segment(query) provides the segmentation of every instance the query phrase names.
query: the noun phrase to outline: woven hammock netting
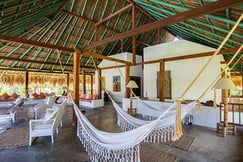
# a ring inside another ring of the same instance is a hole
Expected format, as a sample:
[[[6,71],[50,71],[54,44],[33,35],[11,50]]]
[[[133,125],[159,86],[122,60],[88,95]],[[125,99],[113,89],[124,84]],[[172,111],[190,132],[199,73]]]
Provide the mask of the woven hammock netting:
[[[176,117],[175,110],[176,104],[171,104],[165,111],[159,110],[160,114],[156,119],[152,121],[148,121],[135,118],[123,111],[121,108],[110,96],[114,107],[117,112],[118,118],[118,125],[126,132],[114,133],[109,133],[101,131],[95,128],[89,121],[81,112],[78,107],[73,101],[75,113],[78,119],[77,135],[80,139],[89,155],[91,161],[117,161],[122,162],[129,161],[140,161],[139,146],[140,142],[162,142],[171,141],[175,140],[175,129]],[[195,106],[195,101],[182,107],[182,119]]]

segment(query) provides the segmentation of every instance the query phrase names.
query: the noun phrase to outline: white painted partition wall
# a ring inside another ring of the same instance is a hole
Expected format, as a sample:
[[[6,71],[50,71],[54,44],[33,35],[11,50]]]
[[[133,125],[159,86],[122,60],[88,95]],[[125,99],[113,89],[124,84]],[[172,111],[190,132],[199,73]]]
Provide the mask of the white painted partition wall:
[[[172,99],[175,99],[181,96],[181,95],[205,64],[208,61],[209,57],[201,57],[199,58],[187,59],[175,61],[165,62],[165,70],[171,70],[171,75],[172,83],[171,85]],[[148,47],[144,49],[144,61],[149,61],[185,55],[194,54],[205,52],[213,51],[216,49],[202,45],[192,42],[184,40],[177,41],[161,44],[154,46]],[[197,99],[214,79],[220,72],[220,61],[223,56],[217,56],[204,73],[201,77],[186,95],[184,99]],[[148,64],[144,65],[144,96],[150,99],[157,99],[157,86],[156,82],[157,76],[157,71],[159,71],[159,63],[154,64]],[[202,99],[204,101],[209,100],[213,100],[213,93],[212,91]],[[220,102],[220,91],[217,91],[217,97],[218,95],[217,101]]]
[[[102,70],[101,75],[105,77],[105,85],[107,89],[108,90],[109,90],[114,100],[118,102],[122,102],[122,98],[126,97],[125,96],[125,82],[121,75],[121,72],[124,77],[125,77],[125,67],[121,67],[123,68],[119,68],[120,70],[119,72],[118,68],[106,69]],[[143,74],[142,67],[141,65],[139,66],[131,66],[130,69],[130,75],[133,76],[137,76],[141,77],[141,85],[143,85],[142,81],[143,79]],[[113,92],[113,76],[117,76],[120,75],[121,77],[121,91],[119,92]],[[110,56],[115,58],[132,62],[132,53],[125,52],[123,53],[117,54]],[[98,67],[101,68],[116,66],[122,65],[124,64],[113,62],[114,61],[103,60],[99,65]],[[142,57],[137,55],[136,57],[136,61],[137,63],[142,62]],[[96,78],[94,79],[98,80],[98,77],[96,72]],[[95,89],[97,90],[97,83]]]

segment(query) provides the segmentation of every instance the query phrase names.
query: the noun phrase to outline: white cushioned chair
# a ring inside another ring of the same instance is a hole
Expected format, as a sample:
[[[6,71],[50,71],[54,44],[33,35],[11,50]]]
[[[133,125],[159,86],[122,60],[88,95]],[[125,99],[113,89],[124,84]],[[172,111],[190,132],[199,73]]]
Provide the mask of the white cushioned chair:
[[[31,146],[32,141],[32,137],[50,136],[51,136],[51,140],[53,144],[54,142],[54,136],[53,138],[55,131],[58,135],[58,127],[62,121],[62,117],[64,113],[64,109],[66,102],[65,100],[64,102],[55,109],[53,110],[51,114],[47,115],[45,115],[45,118],[36,120],[30,120],[29,123],[29,145]]]

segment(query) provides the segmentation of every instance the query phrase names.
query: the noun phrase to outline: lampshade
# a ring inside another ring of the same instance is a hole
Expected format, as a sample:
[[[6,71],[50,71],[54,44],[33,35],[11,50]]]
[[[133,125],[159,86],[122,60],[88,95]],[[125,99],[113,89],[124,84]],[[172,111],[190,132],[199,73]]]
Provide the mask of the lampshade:
[[[219,89],[235,89],[236,87],[232,80],[229,78],[220,78],[216,84],[215,84],[214,88]]]
[[[128,88],[138,88],[138,86],[135,81],[132,80],[131,79],[127,85]]]

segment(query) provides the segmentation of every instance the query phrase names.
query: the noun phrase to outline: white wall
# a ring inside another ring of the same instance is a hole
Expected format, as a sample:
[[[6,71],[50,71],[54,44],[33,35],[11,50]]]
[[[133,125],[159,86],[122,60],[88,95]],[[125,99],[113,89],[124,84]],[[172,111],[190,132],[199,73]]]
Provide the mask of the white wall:
[[[219,108],[215,109],[213,107],[205,106],[201,105],[201,112],[196,112],[196,109],[193,109],[192,112],[193,118],[193,122],[192,122],[193,124],[207,127],[216,128],[217,124],[217,122],[221,121],[220,120],[220,117]]]
[[[122,76],[126,77],[125,76],[125,67],[121,67],[123,68],[119,68],[120,70],[119,72],[118,68],[108,69],[104,69],[100,72],[103,77],[104,75],[106,79],[106,83],[105,83],[107,90],[109,90],[115,101],[120,102],[122,102],[122,98],[126,97],[125,96],[125,81]],[[141,85],[143,85],[143,81],[142,83],[143,77],[142,78],[143,74],[142,67],[141,65],[139,66],[132,66],[130,69],[130,75],[133,76],[140,76],[141,78]],[[117,76],[120,75],[121,79],[121,92],[113,92],[113,76]],[[115,58],[132,62],[132,55],[133,54],[126,52],[110,56],[114,58]],[[114,61],[103,60],[99,65],[98,67],[101,68],[114,66],[121,65],[123,64],[112,62]],[[142,57],[137,55],[136,58],[136,62],[142,62]],[[97,91],[97,82],[95,82],[95,88]],[[96,80],[98,79],[97,72],[96,74]]]
[[[181,96],[184,91],[196,76],[205,64],[208,61],[209,57],[202,57],[198,58],[188,59],[175,61],[165,62],[165,70],[170,70],[171,74],[172,84],[171,83],[172,91],[172,99],[175,99]],[[181,41],[176,41],[162,44],[145,48],[144,51],[144,61],[148,61],[166,58],[199,53],[213,51],[216,49],[188,41],[184,40],[179,40]],[[184,99],[197,99],[209,85],[220,72],[220,61],[221,57],[217,56],[196,83],[187,94]],[[157,98],[157,87],[156,83],[157,75],[157,71],[159,71],[159,63],[154,64],[150,64],[144,65],[144,96],[153,99]],[[213,92],[211,92],[203,98],[203,101],[209,100],[213,100]],[[220,101],[220,91],[217,91],[218,95],[218,101]]]

